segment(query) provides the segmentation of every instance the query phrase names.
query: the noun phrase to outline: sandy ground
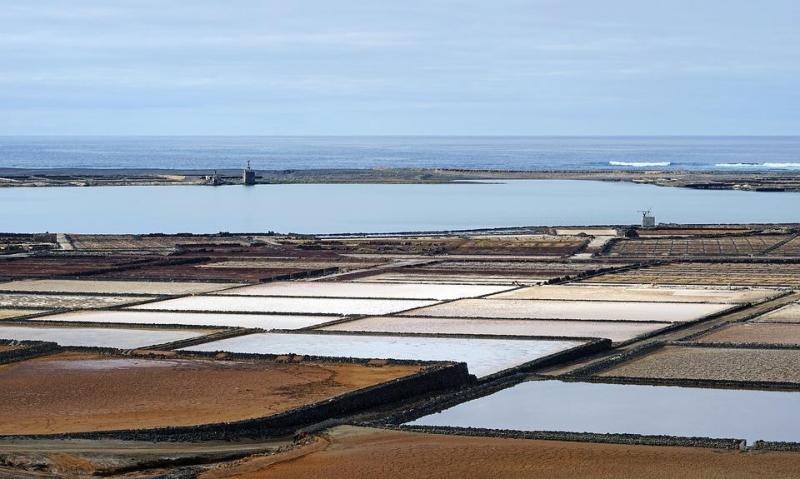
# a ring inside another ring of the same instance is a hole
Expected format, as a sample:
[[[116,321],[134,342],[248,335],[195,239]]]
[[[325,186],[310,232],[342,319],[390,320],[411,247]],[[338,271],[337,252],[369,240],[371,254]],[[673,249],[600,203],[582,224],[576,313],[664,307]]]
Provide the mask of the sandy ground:
[[[717,330],[711,334],[701,337],[696,341],[707,343],[754,343],[777,344],[800,344],[800,324],[758,323],[745,323],[741,324],[736,324]]]
[[[754,321],[759,322],[768,322],[791,323],[800,323],[800,304],[793,303],[759,317]]]
[[[642,357],[599,373],[600,376],[614,376],[660,378],[679,378],[748,381],[786,382],[800,382],[800,350],[735,349],[731,348],[708,348],[668,346]]]
[[[112,358],[80,353],[64,353],[59,355],[0,366],[0,381],[4,386],[0,391],[0,434],[30,434],[189,425],[230,421],[270,415],[417,372],[418,366],[395,365],[376,367],[342,363],[292,363],[196,360],[154,360],[118,357]]]
[[[74,439],[0,440],[0,478],[63,478],[76,479],[98,477],[152,478],[160,473],[165,474],[169,471],[152,467],[160,462],[166,467],[173,460],[184,461],[188,464],[217,462],[232,454],[259,454],[293,446],[291,438],[280,438],[265,441],[227,442],[217,441],[195,442],[153,442],[113,440],[109,439],[91,440]],[[146,472],[123,474],[124,470],[136,470],[150,469]]]
[[[241,285],[241,283],[203,283],[181,282],[133,281],[66,280],[21,280],[0,284],[0,290],[7,291],[60,293],[112,293],[170,295],[203,293]]]
[[[319,478],[335,479],[416,477],[423,478],[545,478],[549,479],[598,478],[616,479],[639,478],[663,479],[682,478],[792,478],[800,476],[800,453],[745,453],[699,448],[638,446],[551,441],[452,436],[377,430],[342,426],[332,430],[325,436],[302,448],[276,455],[256,457],[215,468],[201,475],[200,479]]]
[[[34,314],[42,312],[41,310],[30,310],[8,309],[0,309],[0,319],[7,319],[16,317],[26,315]]]

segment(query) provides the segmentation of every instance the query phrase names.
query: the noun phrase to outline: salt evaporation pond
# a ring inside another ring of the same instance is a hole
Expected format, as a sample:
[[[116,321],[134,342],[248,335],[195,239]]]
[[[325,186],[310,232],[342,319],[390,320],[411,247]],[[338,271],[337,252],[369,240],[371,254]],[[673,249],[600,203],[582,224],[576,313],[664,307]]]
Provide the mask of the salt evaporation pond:
[[[435,301],[332,298],[298,298],[243,296],[194,296],[173,299],[133,306],[128,309],[160,310],[171,311],[207,311],[232,312],[322,314],[351,315],[357,314],[374,315],[387,314],[424,306],[435,304]]]
[[[491,296],[492,299],[568,300],[590,300],[632,302],[640,301],[649,302],[713,303],[738,303],[759,301],[780,294],[780,290],[768,289],[739,289],[703,288],[649,287],[645,285],[615,286],[601,285],[547,285],[519,289]]]
[[[467,285],[487,285],[512,287],[518,284],[538,284],[548,279],[541,277],[498,275],[493,275],[477,273],[469,275],[467,274],[449,274],[436,272],[436,274],[385,273],[378,274],[358,279],[360,283],[375,283],[392,284],[412,282],[419,284],[428,284],[435,285],[444,284]]]
[[[279,315],[245,314],[189,313],[146,311],[79,311],[35,318],[32,321],[51,321],[123,324],[200,326],[233,327],[271,329],[298,329],[318,325],[338,318],[327,316]]]
[[[767,223],[800,221],[800,193],[728,191],[662,187],[629,183],[562,180],[517,180],[492,183],[432,184],[287,184],[244,186],[173,186],[75,187],[26,187],[0,188],[0,222],[6,231],[67,231],[75,233],[196,233],[268,231],[310,233],[426,231],[533,225],[554,225],[631,224],[638,220],[637,205],[646,205],[655,211],[660,221],[679,223]]]
[[[393,359],[428,361],[449,361],[466,362],[471,373],[479,377],[485,376],[583,344],[579,341],[520,340],[391,336],[374,336],[331,334],[298,334],[262,333],[231,338],[184,348],[190,351],[223,351],[236,353],[293,354],[320,356]]]
[[[0,293],[0,307],[5,307],[25,309],[27,308],[52,309],[60,309],[95,308],[112,307],[142,301],[154,299],[153,297],[138,296],[111,296],[68,294],[54,294]]]
[[[792,303],[783,307],[768,313],[759,317],[754,320],[756,322],[768,322],[791,323],[800,323],[800,304],[796,303]]]
[[[4,283],[0,283],[0,291],[36,292],[53,293],[110,293],[162,295],[196,294],[219,290],[230,287],[240,286],[240,283],[213,283],[179,282],[135,281],[80,280],[46,280],[21,280]]]
[[[475,318],[551,319],[590,320],[646,321],[680,322],[693,320],[728,309],[732,306],[728,304],[698,303],[663,303],[592,301],[524,300],[500,299],[465,299],[410,311],[403,315]]]
[[[487,396],[463,403],[439,413],[431,414],[407,424],[417,426],[447,426],[530,431],[550,431],[633,434],[746,439],[749,443],[758,440],[800,442],[800,392],[762,391],[655,386],[565,382],[550,380],[525,382]]]
[[[349,331],[401,333],[450,334],[490,335],[531,336],[549,336],[606,338],[616,342],[626,341],[635,337],[669,327],[671,323],[617,322],[599,321],[535,320],[471,319],[399,316],[371,317],[320,328],[332,331]]]
[[[106,347],[124,349],[131,349],[188,339],[208,334],[208,331],[191,330],[139,329],[71,327],[32,327],[0,326],[0,339],[41,341],[54,342],[62,346]]]
[[[349,282],[328,282],[318,281],[296,282],[276,282],[261,284],[228,290],[222,293],[226,295],[279,296],[366,298],[423,299],[448,300],[469,297],[481,296],[508,290],[510,287],[498,286],[472,285],[436,285],[413,283],[399,283],[388,285],[373,283]]]

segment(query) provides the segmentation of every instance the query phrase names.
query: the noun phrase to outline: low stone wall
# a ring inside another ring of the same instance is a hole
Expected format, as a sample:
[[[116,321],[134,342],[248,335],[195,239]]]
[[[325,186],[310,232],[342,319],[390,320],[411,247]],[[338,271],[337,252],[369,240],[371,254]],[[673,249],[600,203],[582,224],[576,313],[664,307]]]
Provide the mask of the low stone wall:
[[[554,285],[575,282],[584,281],[594,277],[612,273],[617,273],[654,266],[667,263],[662,261],[658,261],[650,263],[642,263],[640,262],[623,266],[615,266],[608,262],[609,266],[576,273],[572,275],[565,275],[560,277],[552,278],[542,283],[544,285]],[[604,260],[609,258],[602,257],[597,258]]]
[[[580,378],[590,376],[602,371],[606,370],[663,347],[666,343],[662,342],[654,342],[620,353],[609,356],[601,360],[587,365],[564,374],[559,378]]]
[[[720,449],[743,449],[745,440],[730,438],[717,439],[705,437],[687,437],[659,435],[620,434],[554,431],[525,431],[478,428],[415,426],[401,426],[390,428],[410,432],[504,438],[585,442],[615,444],[661,446],[694,447],[702,447]]]
[[[12,345],[21,347],[5,351],[0,351],[0,364],[5,364],[24,360],[43,355],[54,353],[60,351],[61,347],[57,344],[52,342],[28,341],[17,341],[0,339],[0,345],[7,346]]]
[[[796,452],[800,452],[800,443],[796,442],[791,442],[769,441],[757,440],[750,449],[761,451],[777,451]]]
[[[732,389],[784,391],[800,391],[800,383],[784,382],[749,381],[702,379],[688,378],[655,378],[639,377],[605,376],[574,377],[562,376],[558,380],[573,382],[582,382],[608,384],[633,385],[666,386],[705,388]]]
[[[436,413],[465,402],[492,394],[501,390],[511,387],[528,379],[528,374],[519,373],[490,381],[476,383],[457,390],[419,400],[412,404],[404,406],[388,415],[377,420],[367,421],[359,424],[364,426],[379,427],[390,425],[400,425],[406,422],[411,421],[430,414]]]

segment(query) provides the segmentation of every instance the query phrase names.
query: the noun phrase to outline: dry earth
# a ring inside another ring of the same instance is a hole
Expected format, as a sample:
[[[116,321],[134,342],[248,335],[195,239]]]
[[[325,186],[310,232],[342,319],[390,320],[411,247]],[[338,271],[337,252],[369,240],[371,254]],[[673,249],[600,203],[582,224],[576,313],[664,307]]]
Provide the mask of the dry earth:
[[[201,479],[316,478],[336,479],[420,477],[429,478],[527,478],[568,479],[583,477],[596,479],[659,478],[717,478],[721,479],[756,478],[792,478],[800,476],[800,453],[746,453],[699,448],[642,446],[477,437],[451,436],[368,429],[343,426],[333,429],[325,436],[302,448],[276,455],[255,457],[213,469],[201,475]]]
[[[192,425],[245,419],[270,415],[417,372],[419,366],[393,365],[374,367],[344,363],[294,363],[165,359],[161,360],[123,357],[112,357],[80,353],[62,354],[0,366],[0,419],[0,434],[33,434]]]

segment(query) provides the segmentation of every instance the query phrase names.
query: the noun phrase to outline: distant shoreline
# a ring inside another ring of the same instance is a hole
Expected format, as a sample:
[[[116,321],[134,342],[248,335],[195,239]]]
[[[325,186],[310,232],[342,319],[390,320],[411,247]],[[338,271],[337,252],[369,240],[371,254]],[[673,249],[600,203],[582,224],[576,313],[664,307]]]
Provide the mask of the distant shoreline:
[[[344,184],[348,183],[375,184],[440,184],[482,180],[516,180],[525,179],[548,180],[579,180],[628,182],[660,186],[705,189],[784,192],[800,192],[800,171],[760,172],[682,171],[653,169],[629,170],[543,170],[537,171],[437,168],[382,168],[378,169],[326,169],[256,170],[256,184]],[[230,185],[242,183],[242,169],[117,169],[71,168],[38,169],[20,168],[0,168],[0,187],[113,186],[178,185]]]

